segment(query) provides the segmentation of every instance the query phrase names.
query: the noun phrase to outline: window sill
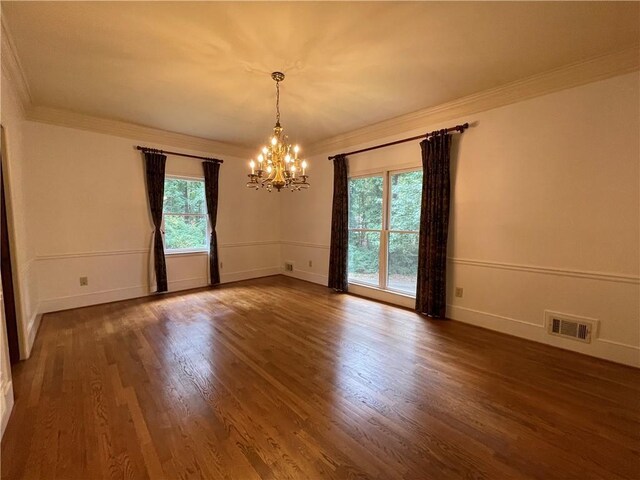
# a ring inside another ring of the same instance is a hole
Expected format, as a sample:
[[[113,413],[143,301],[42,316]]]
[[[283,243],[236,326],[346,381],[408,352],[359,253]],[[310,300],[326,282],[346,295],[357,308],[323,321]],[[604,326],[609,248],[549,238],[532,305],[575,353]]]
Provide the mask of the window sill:
[[[415,305],[415,296],[394,291],[382,289],[378,287],[361,283],[349,282],[349,292],[358,295],[394,304],[412,309]]]
[[[166,250],[164,255],[171,256],[185,256],[204,255],[208,255],[209,251],[208,250],[194,249],[186,249],[182,250]]]
[[[413,295],[399,291],[388,289],[383,289],[379,287],[369,284],[352,281],[348,281],[349,285],[354,285],[358,287],[361,287],[377,291],[391,294],[415,300],[415,295]]]

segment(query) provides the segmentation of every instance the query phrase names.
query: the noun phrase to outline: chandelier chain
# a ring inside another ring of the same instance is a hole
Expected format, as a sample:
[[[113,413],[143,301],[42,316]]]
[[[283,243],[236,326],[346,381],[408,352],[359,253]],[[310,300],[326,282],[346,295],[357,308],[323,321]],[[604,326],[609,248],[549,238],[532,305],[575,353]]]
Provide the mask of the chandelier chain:
[[[280,115],[279,100],[280,96],[279,81],[276,81],[276,123],[279,124],[280,122]]]

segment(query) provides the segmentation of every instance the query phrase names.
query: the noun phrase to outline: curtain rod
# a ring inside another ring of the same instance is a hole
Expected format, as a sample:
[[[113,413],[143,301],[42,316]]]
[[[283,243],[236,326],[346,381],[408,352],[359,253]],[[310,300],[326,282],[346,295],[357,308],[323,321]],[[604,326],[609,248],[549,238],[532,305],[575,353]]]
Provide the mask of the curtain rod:
[[[141,146],[137,145],[135,149],[145,152],[158,153],[163,154],[167,154],[185,157],[199,159],[219,163],[223,163],[223,160],[213,158],[194,155],[176,152],[168,151]]]
[[[342,154],[327,157],[330,160],[334,160],[337,156],[342,155],[348,156],[373,150],[407,142],[440,134],[442,130],[436,130],[425,134],[403,139],[399,140],[354,151]],[[444,129],[446,133],[453,132],[457,132],[461,133],[469,127],[469,123],[464,123],[464,124]]]

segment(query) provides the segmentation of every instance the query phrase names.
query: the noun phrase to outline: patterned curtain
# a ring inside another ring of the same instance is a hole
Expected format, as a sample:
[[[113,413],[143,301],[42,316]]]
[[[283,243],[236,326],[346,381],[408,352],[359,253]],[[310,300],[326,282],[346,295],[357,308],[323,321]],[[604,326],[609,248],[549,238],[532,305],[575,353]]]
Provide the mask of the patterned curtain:
[[[218,203],[218,183],[220,163],[216,161],[204,161],[203,166],[205,185],[205,193],[208,212],[211,228],[209,264],[210,280],[210,285],[220,284],[219,265],[216,228]]]
[[[151,290],[155,289],[156,292],[166,292],[168,289],[163,237],[162,226],[165,172],[166,156],[160,153],[151,151],[144,151],[146,174],[146,182],[149,205],[154,228],[152,235],[149,268],[149,282]]]
[[[331,238],[330,249],[329,272],[328,287],[343,292],[347,292],[348,288],[347,272],[348,254],[348,161],[345,155],[337,155],[333,161],[334,169],[333,203],[332,210]]]
[[[428,316],[438,318],[444,318],[446,311],[446,271],[450,192],[450,156],[451,136],[442,129],[439,133],[421,142],[423,171],[423,177],[420,224],[416,302],[415,310]]]

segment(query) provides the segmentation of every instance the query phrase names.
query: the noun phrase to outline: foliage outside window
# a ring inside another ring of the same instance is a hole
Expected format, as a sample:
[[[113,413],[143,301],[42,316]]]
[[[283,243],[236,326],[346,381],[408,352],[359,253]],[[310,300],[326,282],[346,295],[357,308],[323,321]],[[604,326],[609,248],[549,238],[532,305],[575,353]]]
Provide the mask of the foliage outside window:
[[[207,236],[208,222],[203,180],[199,180],[170,177],[166,177],[165,181],[164,202],[164,215],[165,247],[166,251],[204,250],[208,248]]]
[[[349,282],[364,284],[415,296],[416,283],[422,176],[422,170],[412,171],[391,172],[363,177],[357,177],[349,179]]]

